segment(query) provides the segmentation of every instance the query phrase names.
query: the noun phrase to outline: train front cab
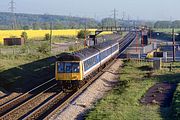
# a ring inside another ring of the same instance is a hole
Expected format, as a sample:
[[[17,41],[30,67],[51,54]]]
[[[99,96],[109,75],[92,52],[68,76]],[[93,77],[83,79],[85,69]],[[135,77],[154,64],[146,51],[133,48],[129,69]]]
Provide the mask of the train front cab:
[[[56,63],[56,80],[58,81],[58,85],[59,83],[63,88],[66,87],[70,88],[73,87],[77,87],[80,80],[81,81],[83,79],[82,72],[83,72],[82,67],[82,65],[80,61],[59,61],[57,62]]]

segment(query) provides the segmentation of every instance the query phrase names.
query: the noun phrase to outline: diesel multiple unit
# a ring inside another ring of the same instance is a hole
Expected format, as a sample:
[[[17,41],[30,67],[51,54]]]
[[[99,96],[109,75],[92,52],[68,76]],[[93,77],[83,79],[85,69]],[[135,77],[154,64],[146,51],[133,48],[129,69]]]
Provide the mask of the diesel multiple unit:
[[[120,50],[120,41],[116,40],[110,40],[103,43],[87,48],[81,50],[73,53],[63,53],[59,56],[57,57],[56,68],[56,80],[60,83],[62,87],[64,86],[71,85],[71,87],[73,86],[77,86],[79,85],[79,81],[82,81],[86,79],[94,73],[94,71],[96,71],[101,68],[105,66],[107,63],[109,61],[116,57],[119,54]]]

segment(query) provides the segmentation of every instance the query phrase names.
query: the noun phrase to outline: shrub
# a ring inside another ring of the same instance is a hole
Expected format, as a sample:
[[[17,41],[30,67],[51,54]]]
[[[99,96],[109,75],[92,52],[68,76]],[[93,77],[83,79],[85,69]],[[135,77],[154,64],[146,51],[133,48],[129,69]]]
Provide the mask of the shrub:
[[[45,33],[45,38],[43,39],[47,41],[50,40],[50,34],[48,32],[46,35]]]
[[[26,32],[22,32],[21,37],[25,38],[23,39],[26,40],[28,39],[28,36]]]
[[[175,91],[172,104],[173,108],[173,116],[176,118],[180,118],[180,107],[179,109],[180,103],[180,84],[178,84],[176,91]]]
[[[85,34],[86,36],[90,35],[90,31],[86,30],[87,31],[84,30],[82,30],[78,32],[77,38],[85,38]]]
[[[48,43],[43,43],[45,44],[42,44],[38,47],[37,52],[44,53],[42,54],[47,54],[49,51],[49,47]]]
[[[69,47],[69,51],[74,51],[75,49],[73,45],[70,45]]]

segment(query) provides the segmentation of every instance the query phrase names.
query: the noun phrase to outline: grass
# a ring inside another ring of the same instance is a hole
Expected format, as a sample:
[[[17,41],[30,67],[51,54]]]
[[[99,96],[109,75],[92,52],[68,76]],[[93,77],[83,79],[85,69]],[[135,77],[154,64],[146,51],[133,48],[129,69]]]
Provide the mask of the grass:
[[[12,85],[17,82],[20,81],[36,79],[42,79],[46,77],[47,80],[50,75],[53,77],[54,73],[54,68],[55,58],[54,56],[61,53],[61,52],[65,52],[58,46],[53,46],[52,44],[52,52],[49,51],[50,47],[49,45],[50,41],[45,41],[43,37],[39,37],[37,40],[28,39],[25,45],[19,46],[4,46],[0,45],[0,87],[3,87],[7,89],[9,88],[5,86],[7,86]],[[52,41],[52,43],[73,42],[75,42],[77,39],[74,37],[53,36]],[[82,44],[71,45],[67,46],[67,48],[66,52],[72,52],[84,48],[82,40],[83,41],[85,40],[81,39],[77,41]],[[41,77],[46,74],[49,76],[47,76]],[[49,73],[47,71],[51,70]]]
[[[163,28],[165,29],[161,28],[154,28],[153,30],[157,32],[161,32],[172,33],[172,29],[170,28]],[[180,29],[174,29],[176,30],[174,31],[179,33],[180,31]]]
[[[49,41],[39,41],[33,40],[35,41],[28,40],[25,45],[19,46],[0,46],[0,87],[7,89],[8,89],[9,85],[13,85],[15,83],[19,81],[38,79],[44,79],[46,78],[47,79],[54,74],[54,68],[55,59],[53,58],[54,54],[53,51],[51,54],[49,51]],[[69,38],[64,38],[64,40],[71,39]],[[55,54],[60,54],[61,52],[60,50],[59,52]],[[49,72],[49,70],[53,71],[53,72]],[[45,76],[43,75],[47,74],[47,76]]]
[[[144,63],[146,62],[139,63],[131,61],[130,62],[126,62],[124,63],[124,67],[121,71],[119,85],[116,87],[111,91],[101,100],[96,103],[94,108],[87,114],[86,119],[89,120],[102,120],[100,119],[107,120],[152,120],[171,119],[171,108],[161,108],[157,105],[150,106],[150,105],[146,106],[139,103],[139,99],[145,94],[148,89],[156,83],[159,82],[165,81],[174,82],[178,80],[180,76],[179,74],[173,74],[175,73],[179,73],[179,70],[175,68],[173,72],[169,73],[167,68],[159,71],[155,71],[154,76],[156,77],[147,78],[145,77],[148,71],[141,69],[144,66],[151,66],[151,63]],[[164,67],[170,66],[168,64],[164,64]],[[179,62],[175,64],[180,66]]]
[[[54,77],[54,73],[55,67],[54,69],[55,59],[55,55],[59,54],[65,51],[60,48],[61,47],[55,48],[52,44],[52,50],[50,53],[49,49],[50,51],[49,41],[45,41],[42,37],[40,41],[40,39],[36,40],[27,40],[25,45],[19,46],[0,46],[0,87],[7,89],[15,84],[20,84],[24,82],[25,81],[31,80],[33,84],[33,82],[41,81],[41,79],[49,79],[53,77]],[[75,38],[71,37],[67,37],[57,36],[52,38],[52,43],[71,42],[75,42]],[[67,46],[67,52],[71,52],[76,51],[83,48],[83,45],[79,44],[75,45]]]
[[[173,116],[177,118],[180,118],[180,84],[178,84],[176,91],[174,94],[173,103]]]

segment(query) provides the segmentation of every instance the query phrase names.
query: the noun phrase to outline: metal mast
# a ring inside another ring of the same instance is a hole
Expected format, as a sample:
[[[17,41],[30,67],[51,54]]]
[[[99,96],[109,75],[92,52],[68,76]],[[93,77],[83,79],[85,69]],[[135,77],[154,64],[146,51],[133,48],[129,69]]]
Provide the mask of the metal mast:
[[[12,0],[9,2],[10,6],[9,9],[12,14],[12,29],[15,29],[16,27],[16,19],[14,11],[15,11],[15,4],[14,0]]]

